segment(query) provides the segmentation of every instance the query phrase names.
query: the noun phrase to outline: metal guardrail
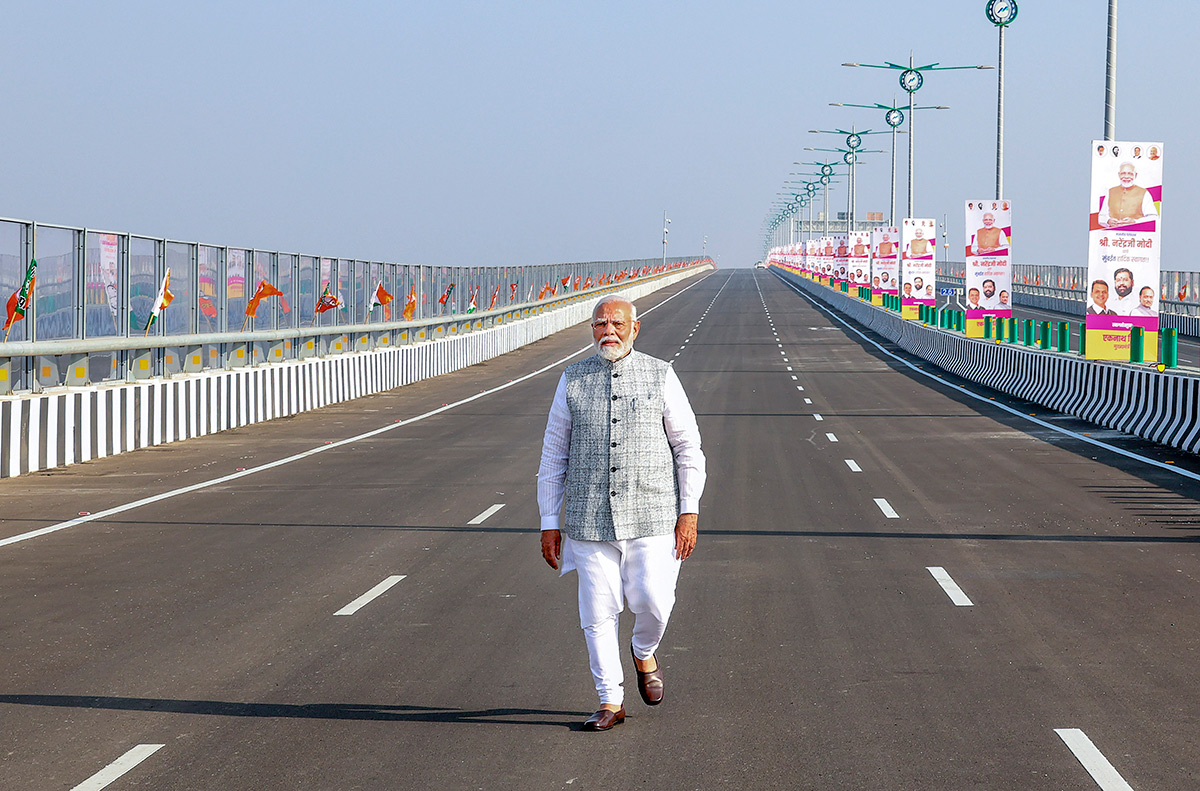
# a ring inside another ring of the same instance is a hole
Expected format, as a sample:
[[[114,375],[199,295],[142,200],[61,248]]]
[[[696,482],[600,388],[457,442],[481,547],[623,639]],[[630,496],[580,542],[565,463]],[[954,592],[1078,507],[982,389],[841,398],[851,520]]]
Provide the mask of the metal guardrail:
[[[437,267],[270,251],[0,218],[0,298],[20,289],[29,260],[38,260],[37,280],[25,320],[16,322],[7,342],[0,345],[0,394],[39,391],[57,386],[135,380],[215,368],[228,368],[416,342],[487,327],[626,285],[665,265],[673,270],[700,263],[697,259],[679,258],[585,262],[509,267]],[[381,308],[371,309],[371,297],[379,284],[394,297],[389,312],[398,317],[411,293],[416,303],[412,321],[386,319]],[[175,299],[146,334],[146,320],[168,267]],[[254,317],[246,318],[246,303],[262,279],[277,287],[285,296],[262,303]],[[341,307],[319,314],[314,311],[325,286],[343,299]],[[614,280],[624,272],[621,282],[584,289],[586,281]],[[557,288],[555,295],[541,300],[533,296],[550,285]],[[468,310],[468,298],[473,291],[482,310]],[[494,294],[499,305],[488,310]]]

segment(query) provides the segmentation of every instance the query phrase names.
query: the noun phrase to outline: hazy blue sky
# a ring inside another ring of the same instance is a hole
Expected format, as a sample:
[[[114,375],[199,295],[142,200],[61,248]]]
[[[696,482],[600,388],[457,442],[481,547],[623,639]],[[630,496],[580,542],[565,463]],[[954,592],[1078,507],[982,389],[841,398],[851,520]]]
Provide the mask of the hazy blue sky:
[[[762,219],[804,146],[835,142],[805,132],[834,125],[883,128],[882,113],[829,107],[828,102],[885,102],[901,95],[894,72],[843,68],[842,61],[904,61],[912,48],[919,63],[995,63],[997,31],[984,19],[984,0],[817,2],[446,2],[9,3],[0,35],[0,105],[5,109],[2,216],[264,248],[430,264],[511,264],[658,256],[662,209],[672,218],[670,254],[699,253],[703,235],[723,266],[747,265],[761,256]],[[1089,140],[1102,136],[1106,8],[1105,0],[1025,0],[1006,39],[1006,197],[1014,202],[1014,254],[1019,262],[1086,264]],[[1120,19],[1117,138],[1165,141],[1163,268],[1200,269],[1183,234],[1200,210],[1195,83],[1200,80],[1199,3],[1125,0]],[[954,109],[917,115],[917,215],[950,218],[952,251],[962,247],[962,201],[993,196],[996,71],[930,73],[917,98]],[[861,166],[859,211],[887,211],[889,163],[881,153]]]

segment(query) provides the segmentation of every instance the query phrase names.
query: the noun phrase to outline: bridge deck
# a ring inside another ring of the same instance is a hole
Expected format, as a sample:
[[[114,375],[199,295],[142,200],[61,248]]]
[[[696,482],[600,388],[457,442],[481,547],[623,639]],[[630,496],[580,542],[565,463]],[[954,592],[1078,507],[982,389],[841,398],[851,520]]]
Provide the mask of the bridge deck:
[[[535,480],[545,415],[563,361],[590,341],[582,326],[470,369],[314,413],[0,483],[0,541],[162,493],[162,500],[0,547],[5,681],[0,707],[7,735],[0,787],[32,791],[73,788],[140,744],[165,745],[115,780],[109,789],[659,788],[1095,788],[1060,729],[1080,729],[1134,788],[1194,788],[1200,698],[1197,485],[1189,480],[1045,430],[999,409],[982,387],[977,398],[909,369],[766,272],[721,271],[659,291],[638,304],[646,313],[638,349],[675,361],[701,424],[709,468],[697,554],[684,565],[678,606],[661,652],[669,690],[664,705],[649,711],[630,688],[628,723],[607,734],[580,733],[577,724],[595,708],[571,579],[557,579],[537,553]],[[1125,450],[1197,469],[1194,458],[1050,415],[1052,422],[1105,437]]]

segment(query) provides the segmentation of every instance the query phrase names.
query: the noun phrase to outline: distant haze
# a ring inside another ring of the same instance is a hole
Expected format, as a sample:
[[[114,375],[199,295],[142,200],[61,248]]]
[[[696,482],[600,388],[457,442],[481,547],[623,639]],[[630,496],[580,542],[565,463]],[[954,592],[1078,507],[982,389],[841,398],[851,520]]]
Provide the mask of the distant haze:
[[[984,1],[936,0],[906,6],[873,0],[854,5],[783,2],[665,4],[617,2],[276,3],[13,3],[0,32],[5,161],[0,215],[216,243],[424,264],[507,265],[659,256],[663,209],[671,219],[669,255],[699,254],[705,239],[721,266],[747,266],[762,257],[763,218],[794,165],[823,156],[802,149],[841,145],[835,136],[806,134],[813,128],[886,129],[881,112],[830,107],[829,102],[903,101],[894,71],[842,68],[842,61],[906,62],[911,48],[918,64],[995,64],[997,33],[984,17]],[[1006,195],[1014,204],[1013,255],[1020,262],[1086,265],[1089,141],[1102,136],[1106,6],[1101,0],[1024,1],[1006,40]],[[1195,3],[1124,4],[1119,23],[1117,138],[1165,142],[1162,267],[1200,269],[1183,233],[1199,208],[1200,147],[1192,143],[1197,116],[1190,88],[1200,68],[1194,37],[1200,11]],[[951,258],[961,258],[963,201],[994,196],[996,71],[929,72],[917,101],[953,108],[916,114],[917,216],[948,218]],[[873,153],[860,168],[858,212],[888,211],[889,155]],[[898,204],[903,212],[906,143],[900,138]],[[844,184],[831,195],[831,211],[845,210]],[[865,148],[889,148],[890,137],[871,135]]]

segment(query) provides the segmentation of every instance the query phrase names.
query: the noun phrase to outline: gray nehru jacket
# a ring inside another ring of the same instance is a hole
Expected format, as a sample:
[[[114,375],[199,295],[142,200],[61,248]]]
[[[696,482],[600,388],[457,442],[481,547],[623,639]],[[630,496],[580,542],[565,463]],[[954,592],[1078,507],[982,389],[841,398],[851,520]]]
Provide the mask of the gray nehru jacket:
[[[539,499],[543,529],[557,528],[559,508],[565,504],[562,529],[571,539],[583,541],[613,541],[673,533],[679,513],[695,513],[704,483],[704,460],[695,418],[678,379],[667,362],[633,351],[614,363],[595,356],[568,367],[562,376],[548,423],[539,478]]]
[[[663,425],[663,394],[667,363],[634,350],[613,364],[596,355],[566,368],[567,402],[573,419],[565,494],[565,532],[575,540],[616,540],[672,533],[677,519],[678,487],[672,454]]]

